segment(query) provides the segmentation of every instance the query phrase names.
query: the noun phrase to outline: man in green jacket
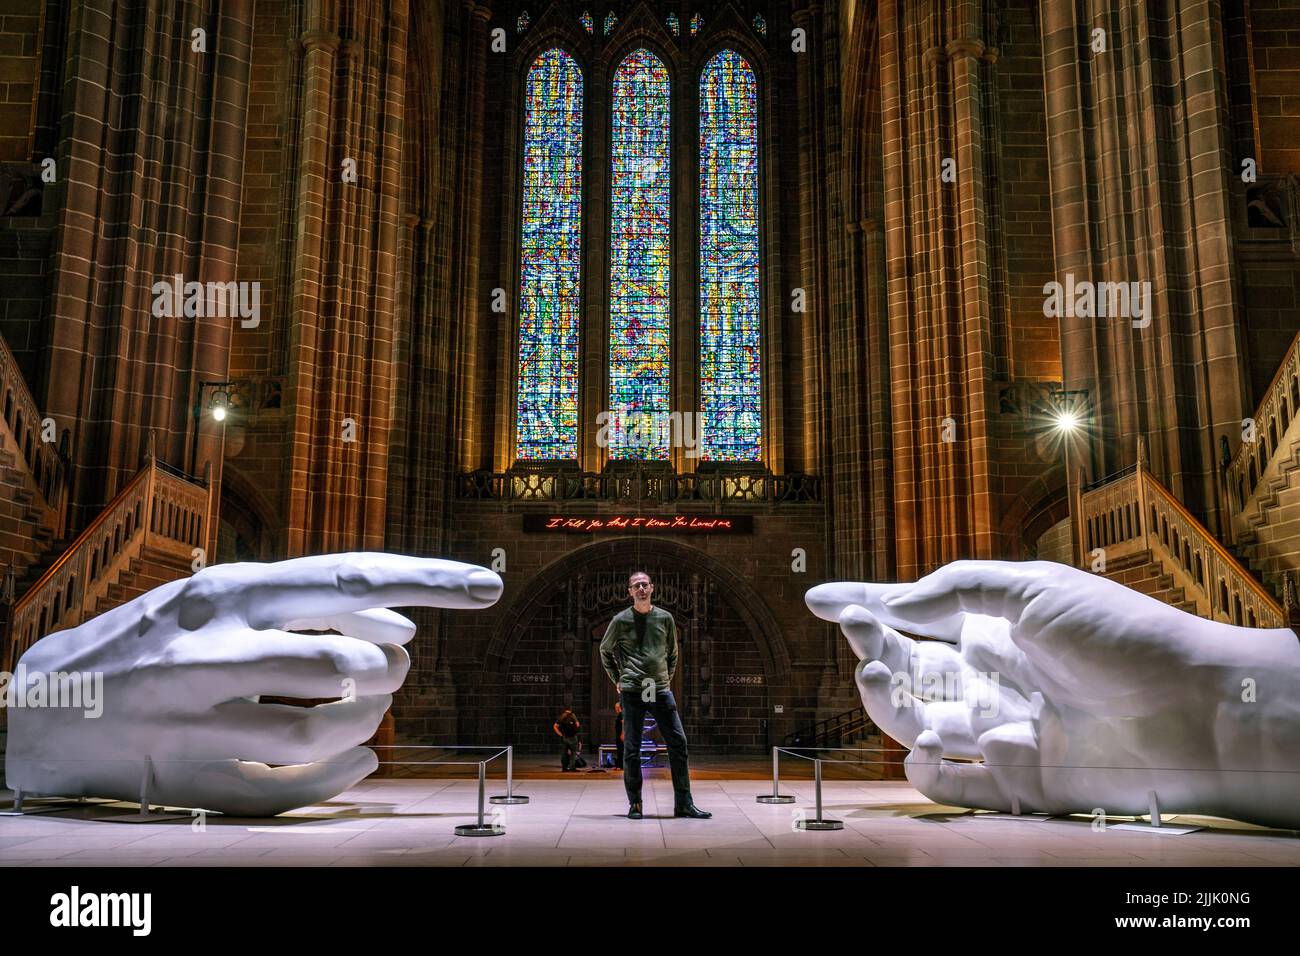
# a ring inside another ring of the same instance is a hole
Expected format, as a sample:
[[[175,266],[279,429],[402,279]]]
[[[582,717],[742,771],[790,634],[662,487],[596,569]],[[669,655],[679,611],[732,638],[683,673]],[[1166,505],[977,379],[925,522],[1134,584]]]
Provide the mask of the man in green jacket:
[[[630,805],[628,818],[642,819],[641,739],[647,710],[653,714],[667,746],[674,790],[674,817],[709,818],[712,814],[694,807],[690,791],[687,742],[670,684],[678,662],[678,649],[675,623],[670,613],[652,605],[653,585],[648,574],[640,570],[630,575],[628,591],[634,605],[614,616],[600,646],[603,667],[618,689],[624,717],[624,782]]]

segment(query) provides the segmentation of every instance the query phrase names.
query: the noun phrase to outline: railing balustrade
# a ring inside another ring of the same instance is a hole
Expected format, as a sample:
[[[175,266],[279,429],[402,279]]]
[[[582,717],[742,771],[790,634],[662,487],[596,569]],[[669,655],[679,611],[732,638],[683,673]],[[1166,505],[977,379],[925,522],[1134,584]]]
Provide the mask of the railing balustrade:
[[[1108,563],[1148,550],[1202,616],[1247,627],[1286,627],[1286,618],[1281,606],[1145,466],[1143,449],[1140,444],[1137,467],[1131,472],[1082,492],[1078,526],[1085,563],[1098,548],[1102,550]]]
[[[4,670],[11,672],[19,658],[37,640],[51,632],[74,627],[95,614],[97,604],[146,548],[187,563],[192,560],[194,548],[206,548],[211,490],[163,469],[151,455],[142,469],[78,537],[61,557],[15,602],[10,617],[10,625],[4,648]]]
[[[720,505],[725,503],[792,504],[821,502],[821,481],[817,476],[801,473],[779,475],[766,472],[727,471],[680,473],[650,467],[594,473],[558,467],[554,468],[522,468],[504,472],[480,470],[457,475],[457,497],[464,499],[534,502],[554,502],[572,500],[594,500],[665,503],[698,502]]]

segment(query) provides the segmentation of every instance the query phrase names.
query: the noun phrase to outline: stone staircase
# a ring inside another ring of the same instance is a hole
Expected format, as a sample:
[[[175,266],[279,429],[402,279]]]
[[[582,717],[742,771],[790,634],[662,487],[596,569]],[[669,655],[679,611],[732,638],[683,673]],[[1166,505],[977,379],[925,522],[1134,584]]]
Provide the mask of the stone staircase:
[[[1275,595],[1282,595],[1284,574],[1300,570],[1300,418],[1292,417],[1288,427],[1279,438],[1278,446],[1253,491],[1245,495],[1244,507],[1232,508],[1233,549]]]
[[[193,572],[190,564],[178,560],[169,553],[146,546],[141,554],[130,558],[128,564],[119,574],[114,582],[109,584],[104,594],[95,600],[94,616],[133,600],[159,586],[189,575]]]
[[[152,443],[143,468],[71,543],[55,540],[24,568],[22,577],[13,590],[15,599],[0,647],[0,669],[10,670],[27,648],[49,633],[75,626],[160,585],[191,574],[194,550],[208,545],[207,517],[211,509],[211,487],[173,473],[159,464],[152,455]]]
[[[1252,426],[1226,466],[1224,474],[1231,535],[1236,553],[1245,559],[1274,594],[1286,593],[1286,581],[1300,571],[1300,332],[1295,337],[1248,423]]]
[[[12,575],[15,584],[29,578],[31,569],[41,563],[58,544],[56,540],[63,531],[63,515],[66,496],[66,463],[61,444],[47,440],[46,423],[6,342],[0,336],[0,575]]]
[[[1134,466],[1097,484],[1079,488],[1071,505],[1073,535],[1085,560],[1105,559],[1101,574],[1181,609],[1206,618],[1251,628],[1286,627],[1287,613],[1279,594],[1262,584],[1258,563],[1249,555],[1218,540],[1147,468],[1144,441],[1139,435],[1137,459]]]
[[[47,557],[57,546],[57,514],[46,507],[22,460],[6,441],[0,449],[0,566],[12,567],[16,581],[21,582],[30,577],[31,570],[39,566],[48,567],[55,559]]]
[[[1193,615],[1198,613],[1196,603],[1186,597],[1184,590],[1176,584],[1172,575],[1164,572],[1162,565],[1149,550],[1144,550],[1108,564],[1103,576]]]
[[[873,724],[859,731],[853,732],[847,737],[841,739],[840,746],[860,753],[844,752],[827,755],[837,759],[862,762],[852,766],[844,768],[853,779],[884,779],[887,775],[881,763],[884,749],[883,735]]]

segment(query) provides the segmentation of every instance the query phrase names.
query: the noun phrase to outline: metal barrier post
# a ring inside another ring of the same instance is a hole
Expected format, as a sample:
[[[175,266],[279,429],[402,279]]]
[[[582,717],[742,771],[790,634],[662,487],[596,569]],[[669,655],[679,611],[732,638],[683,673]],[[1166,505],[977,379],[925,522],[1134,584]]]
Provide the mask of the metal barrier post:
[[[149,799],[150,784],[152,780],[153,772],[151,757],[146,755],[142,777],[140,799],[140,807],[139,814],[142,816],[149,816],[150,812]]]
[[[478,766],[478,807],[476,824],[466,824],[455,826],[455,835],[468,836],[488,836],[505,835],[505,826],[485,824],[484,818],[486,772],[486,761],[479,761]]]
[[[790,795],[782,795],[779,791],[779,747],[773,746],[773,791],[771,795],[760,795],[756,797],[756,802],[764,804],[786,804],[795,802],[795,797]]]
[[[517,796],[513,794],[513,745],[507,745],[507,787],[505,795],[497,795],[490,798],[490,802],[499,805],[503,804],[512,805],[528,803],[530,798],[526,796]]]
[[[815,776],[815,786],[816,816],[814,820],[797,820],[794,826],[798,829],[822,831],[823,830],[843,830],[843,825],[842,821],[831,819],[824,819],[822,813],[822,793],[821,760],[817,758],[814,762]]]

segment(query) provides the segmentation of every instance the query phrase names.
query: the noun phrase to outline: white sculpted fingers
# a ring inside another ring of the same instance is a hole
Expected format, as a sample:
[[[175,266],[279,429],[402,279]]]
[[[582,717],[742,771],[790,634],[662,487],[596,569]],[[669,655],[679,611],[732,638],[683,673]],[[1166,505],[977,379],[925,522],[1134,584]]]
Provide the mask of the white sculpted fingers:
[[[960,654],[949,645],[939,642],[913,640],[882,624],[873,613],[865,607],[850,605],[842,611],[839,620],[842,631],[859,660],[880,660],[892,671],[894,682],[902,684],[914,695],[928,700],[955,699],[962,697],[962,663]]]
[[[925,712],[927,705],[896,685],[890,670],[882,661],[862,661],[855,670],[855,677],[864,706],[872,722],[891,738],[908,747],[926,729]]]
[[[812,587],[805,593],[805,603],[816,617],[832,622],[839,622],[844,611],[849,607],[858,606],[866,608],[886,626],[907,629],[923,636],[951,643],[957,643],[961,635],[964,615],[959,613],[947,618],[927,622],[923,630],[917,629],[914,624],[894,614],[881,600],[885,595],[898,590],[898,584],[880,584],[849,582],[833,582]]]
[[[909,782],[923,795],[936,803],[951,806],[994,810],[1006,812],[1011,809],[1010,800],[1004,796],[989,768],[982,764],[958,764],[944,761],[945,742],[934,731],[926,731],[917,738],[911,751],[904,762],[904,772]]]
[[[354,786],[378,769],[378,759],[371,748],[357,747],[323,761],[300,765],[269,767],[265,764],[233,760],[219,760],[203,762],[162,761],[154,765],[154,802],[173,806],[198,807],[238,816],[267,817],[326,800]]]
[[[301,698],[333,698],[395,693],[409,672],[410,658],[405,649],[396,645],[378,645],[344,636],[294,634],[276,629],[227,635],[191,635],[174,642],[162,667],[142,668],[137,679],[141,685],[157,684],[157,699],[200,708],[238,698],[265,695]]]
[[[1028,721],[1005,724],[984,732],[979,739],[979,748],[1002,793],[1018,795],[1022,812],[1051,812],[1044,790],[1040,751],[1033,725]]]
[[[873,613],[863,606],[849,605],[843,609],[838,618],[841,630],[859,660],[880,660],[893,671],[912,674],[913,659],[917,643],[884,626]]]
[[[188,724],[183,723],[175,729],[186,739],[185,752],[196,757],[230,758],[272,764],[303,764],[326,760],[364,743],[373,736],[392,700],[392,695],[383,694],[305,707],[282,704],[255,703],[244,699],[229,701],[217,706],[210,715]]]
[[[415,623],[398,613],[386,608],[373,608],[322,617],[305,617],[286,622],[281,629],[287,631],[310,630],[336,630],[349,637],[378,644],[406,645],[413,638],[417,630]]]
[[[1053,585],[1051,567],[1061,568],[1046,562],[1011,562],[966,560],[953,562],[922,578],[914,584],[895,587],[882,601],[891,614],[907,622],[922,626],[931,621],[950,619],[954,615],[963,611],[1002,617],[1016,625],[1030,601],[1048,591]]]
[[[966,759],[980,759],[981,754],[972,725],[971,707],[965,700],[926,702],[924,717],[927,729],[937,733],[944,742],[944,756]]]
[[[313,619],[327,618],[338,614],[390,606],[418,606],[463,609],[487,608],[496,602],[504,589],[500,577],[487,569],[459,562],[373,552],[360,552],[299,558],[268,564],[247,563],[211,566],[190,577],[185,588],[177,594],[176,617],[182,629],[196,630],[214,619],[229,617],[258,629],[282,627],[285,622],[303,620],[303,608],[311,608]]]

